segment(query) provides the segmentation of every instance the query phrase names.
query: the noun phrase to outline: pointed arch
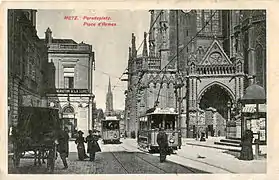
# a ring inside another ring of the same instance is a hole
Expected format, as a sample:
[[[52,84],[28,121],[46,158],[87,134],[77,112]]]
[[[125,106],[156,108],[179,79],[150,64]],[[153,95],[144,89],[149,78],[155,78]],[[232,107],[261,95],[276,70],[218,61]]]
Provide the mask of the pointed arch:
[[[221,89],[224,89],[228,94],[233,103],[235,102],[235,95],[231,89],[229,87],[222,83],[217,81],[215,81],[210,83],[202,89],[198,94],[198,99],[197,97],[198,103],[199,104],[201,99],[205,93],[205,92],[209,90],[212,86],[217,85],[221,87]]]

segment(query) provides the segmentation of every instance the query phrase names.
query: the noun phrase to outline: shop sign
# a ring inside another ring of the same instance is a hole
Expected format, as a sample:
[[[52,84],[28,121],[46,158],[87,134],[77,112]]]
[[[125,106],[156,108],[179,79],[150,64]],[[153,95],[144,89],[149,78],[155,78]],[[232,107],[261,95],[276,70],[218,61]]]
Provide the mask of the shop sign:
[[[73,114],[63,114],[63,118],[75,118]]]
[[[52,90],[55,92],[51,92],[49,93],[64,94],[89,94],[89,90],[87,89],[54,89],[56,90]]]

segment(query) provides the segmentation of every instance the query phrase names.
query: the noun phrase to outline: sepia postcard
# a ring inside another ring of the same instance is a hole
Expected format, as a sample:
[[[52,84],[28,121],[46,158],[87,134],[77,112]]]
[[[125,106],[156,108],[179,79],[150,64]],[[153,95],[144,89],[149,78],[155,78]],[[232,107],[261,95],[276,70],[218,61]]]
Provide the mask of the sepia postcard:
[[[93,3],[71,2],[43,3],[4,2],[2,7],[3,23],[1,27],[3,72],[2,77],[3,87],[1,132],[2,136],[1,176],[10,178],[17,174],[22,176],[27,174],[40,175],[128,175],[175,175],[168,178],[179,178],[179,176],[199,174],[205,176],[211,174],[216,175],[247,174],[242,179],[276,179],[273,174],[279,173],[276,155],[276,91],[277,66],[273,50],[276,45],[276,4],[259,2],[254,8],[253,3],[246,1],[242,3],[214,3],[189,5],[179,2],[161,6],[147,3],[136,8],[132,3],[108,3],[108,8],[102,2],[98,8]],[[235,178],[237,176],[224,176],[219,178]]]

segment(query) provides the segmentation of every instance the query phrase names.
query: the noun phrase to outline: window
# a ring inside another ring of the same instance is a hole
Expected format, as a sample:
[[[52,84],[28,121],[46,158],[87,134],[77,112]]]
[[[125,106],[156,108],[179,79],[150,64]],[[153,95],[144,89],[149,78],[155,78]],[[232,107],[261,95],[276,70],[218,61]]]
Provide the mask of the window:
[[[220,12],[216,12],[215,14],[213,10],[199,10],[197,13],[197,29],[198,31],[202,29],[203,26],[204,28],[204,29],[202,33],[217,33],[219,32],[221,28],[220,27]],[[208,21],[209,23],[206,26],[206,24]],[[214,15],[213,17],[212,15],[214,14]],[[212,17],[212,20],[211,18]]]
[[[197,30],[200,31],[202,27],[202,14],[201,10],[198,10],[197,13]]]
[[[73,89],[74,87],[74,67],[64,67],[64,88],[69,89]]]
[[[64,88],[69,89],[75,88],[74,87],[74,77],[64,77]]]

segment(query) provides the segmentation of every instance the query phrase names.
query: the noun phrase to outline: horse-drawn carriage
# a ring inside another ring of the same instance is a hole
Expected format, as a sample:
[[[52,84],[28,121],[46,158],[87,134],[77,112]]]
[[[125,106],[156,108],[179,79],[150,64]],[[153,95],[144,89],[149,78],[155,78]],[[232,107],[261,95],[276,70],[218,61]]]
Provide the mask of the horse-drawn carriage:
[[[56,140],[59,133],[62,127],[62,125],[59,120],[58,110],[54,109],[38,107],[19,107],[19,115],[18,122],[17,126],[13,128],[12,132],[13,152],[13,163],[16,168],[20,165],[20,159],[26,156],[26,152],[34,152],[34,163],[41,165],[41,161],[47,160],[47,169],[49,172],[53,172],[55,163],[56,155]]]

